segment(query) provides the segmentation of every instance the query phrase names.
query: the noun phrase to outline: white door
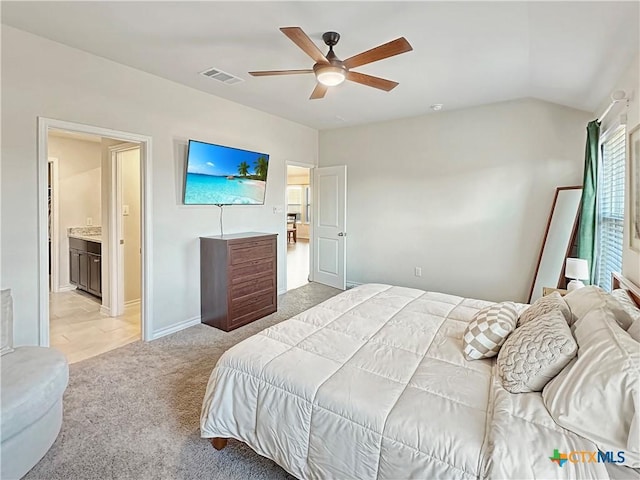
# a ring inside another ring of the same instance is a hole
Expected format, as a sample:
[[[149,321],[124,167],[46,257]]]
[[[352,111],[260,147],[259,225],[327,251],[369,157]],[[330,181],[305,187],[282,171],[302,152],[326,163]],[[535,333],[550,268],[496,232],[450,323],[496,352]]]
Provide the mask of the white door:
[[[313,252],[313,280],[342,290],[346,289],[346,166],[314,168],[314,175],[313,192],[315,205],[313,223],[313,235],[314,239]]]

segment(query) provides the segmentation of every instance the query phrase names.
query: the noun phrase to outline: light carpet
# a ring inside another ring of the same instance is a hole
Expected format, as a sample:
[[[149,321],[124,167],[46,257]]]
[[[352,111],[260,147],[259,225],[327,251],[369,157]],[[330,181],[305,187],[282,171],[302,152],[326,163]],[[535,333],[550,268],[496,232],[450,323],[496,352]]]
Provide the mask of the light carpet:
[[[279,307],[276,313],[229,333],[204,325],[199,325],[151,342],[137,342],[70,366],[70,381],[64,397],[64,417],[61,433],[47,455],[26,475],[26,479],[224,479],[278,479],[293,478],[273,462],[258,455],[245,444],[232,440],[223,451],[215,451],[207,440],[200,438],[199,419],[204,392],[211,372],[221,354],[240,341],[266,328],[289,318],[337,294],[339,290],[312,283],[286,293],[279,300]]]

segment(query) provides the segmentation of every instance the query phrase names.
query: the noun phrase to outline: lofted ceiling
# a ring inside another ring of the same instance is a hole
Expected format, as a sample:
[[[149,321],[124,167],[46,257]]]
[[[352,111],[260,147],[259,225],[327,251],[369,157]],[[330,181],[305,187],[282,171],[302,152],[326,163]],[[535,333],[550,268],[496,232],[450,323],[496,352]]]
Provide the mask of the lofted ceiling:
[[[639,49],[640,2],[307,2],[59,2],[1,2],[3,23],[156,75],[320,130],[431,113],[430,105],[440,103],[448,110],[525,97],[532,97],[588,111],[595,111]],[[251,70],[308,69],[314,62],[278,30],[284,26],[299,26],[325,51],[321,35],[332,29],[343,36],[334,51],[342,59],[404,35],[413,46],[414,51],[358,68],[361,72],[397,81],[401,84],[389,93],[350,82],[331,88],[324,100],[308,100],[316,82],[312,75],[253,78],[246,73]],[[231,86],[198,74],[213,66],[245,80]]]

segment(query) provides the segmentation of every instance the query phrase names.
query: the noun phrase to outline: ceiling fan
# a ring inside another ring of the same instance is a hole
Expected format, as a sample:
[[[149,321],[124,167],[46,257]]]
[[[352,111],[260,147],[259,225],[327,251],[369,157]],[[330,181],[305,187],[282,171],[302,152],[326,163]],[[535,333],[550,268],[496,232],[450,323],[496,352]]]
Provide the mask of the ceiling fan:
[[[325,56],[300,27],[283,27],[279,29],[300,48],[316,62],[311,69],[259,71],[248,72],[253,76],[293,75],[314,73],[318,82],[309,99],[319,99],[324,97],[329,87],[341,84],[345,79],[382,90],[389,91],[396,87],[399,83],[378,77],[352,71],[351,69],[400,54],[411,51],[412,47],[406,39],[402,37],[356,55],[344,60],[340,60],[333,51],[333,47],[338,43],[340,36],[337,32],[327,32],[323,34],[324,43],[330,47],[328,52]]]

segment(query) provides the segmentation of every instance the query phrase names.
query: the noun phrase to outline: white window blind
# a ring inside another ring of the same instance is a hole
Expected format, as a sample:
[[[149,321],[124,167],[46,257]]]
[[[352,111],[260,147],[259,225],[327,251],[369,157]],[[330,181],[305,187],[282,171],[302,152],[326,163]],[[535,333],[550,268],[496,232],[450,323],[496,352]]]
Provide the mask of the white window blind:
[[[622,266],[623,233],[624,219],[625,161],[625,127],[621,126],[605,138],[602,144],[602,161],[600,169],[600,177],[598,185],[598,239],[597,278],[595,283],[606,290],[611,290],[611,272],[621,272]]]

